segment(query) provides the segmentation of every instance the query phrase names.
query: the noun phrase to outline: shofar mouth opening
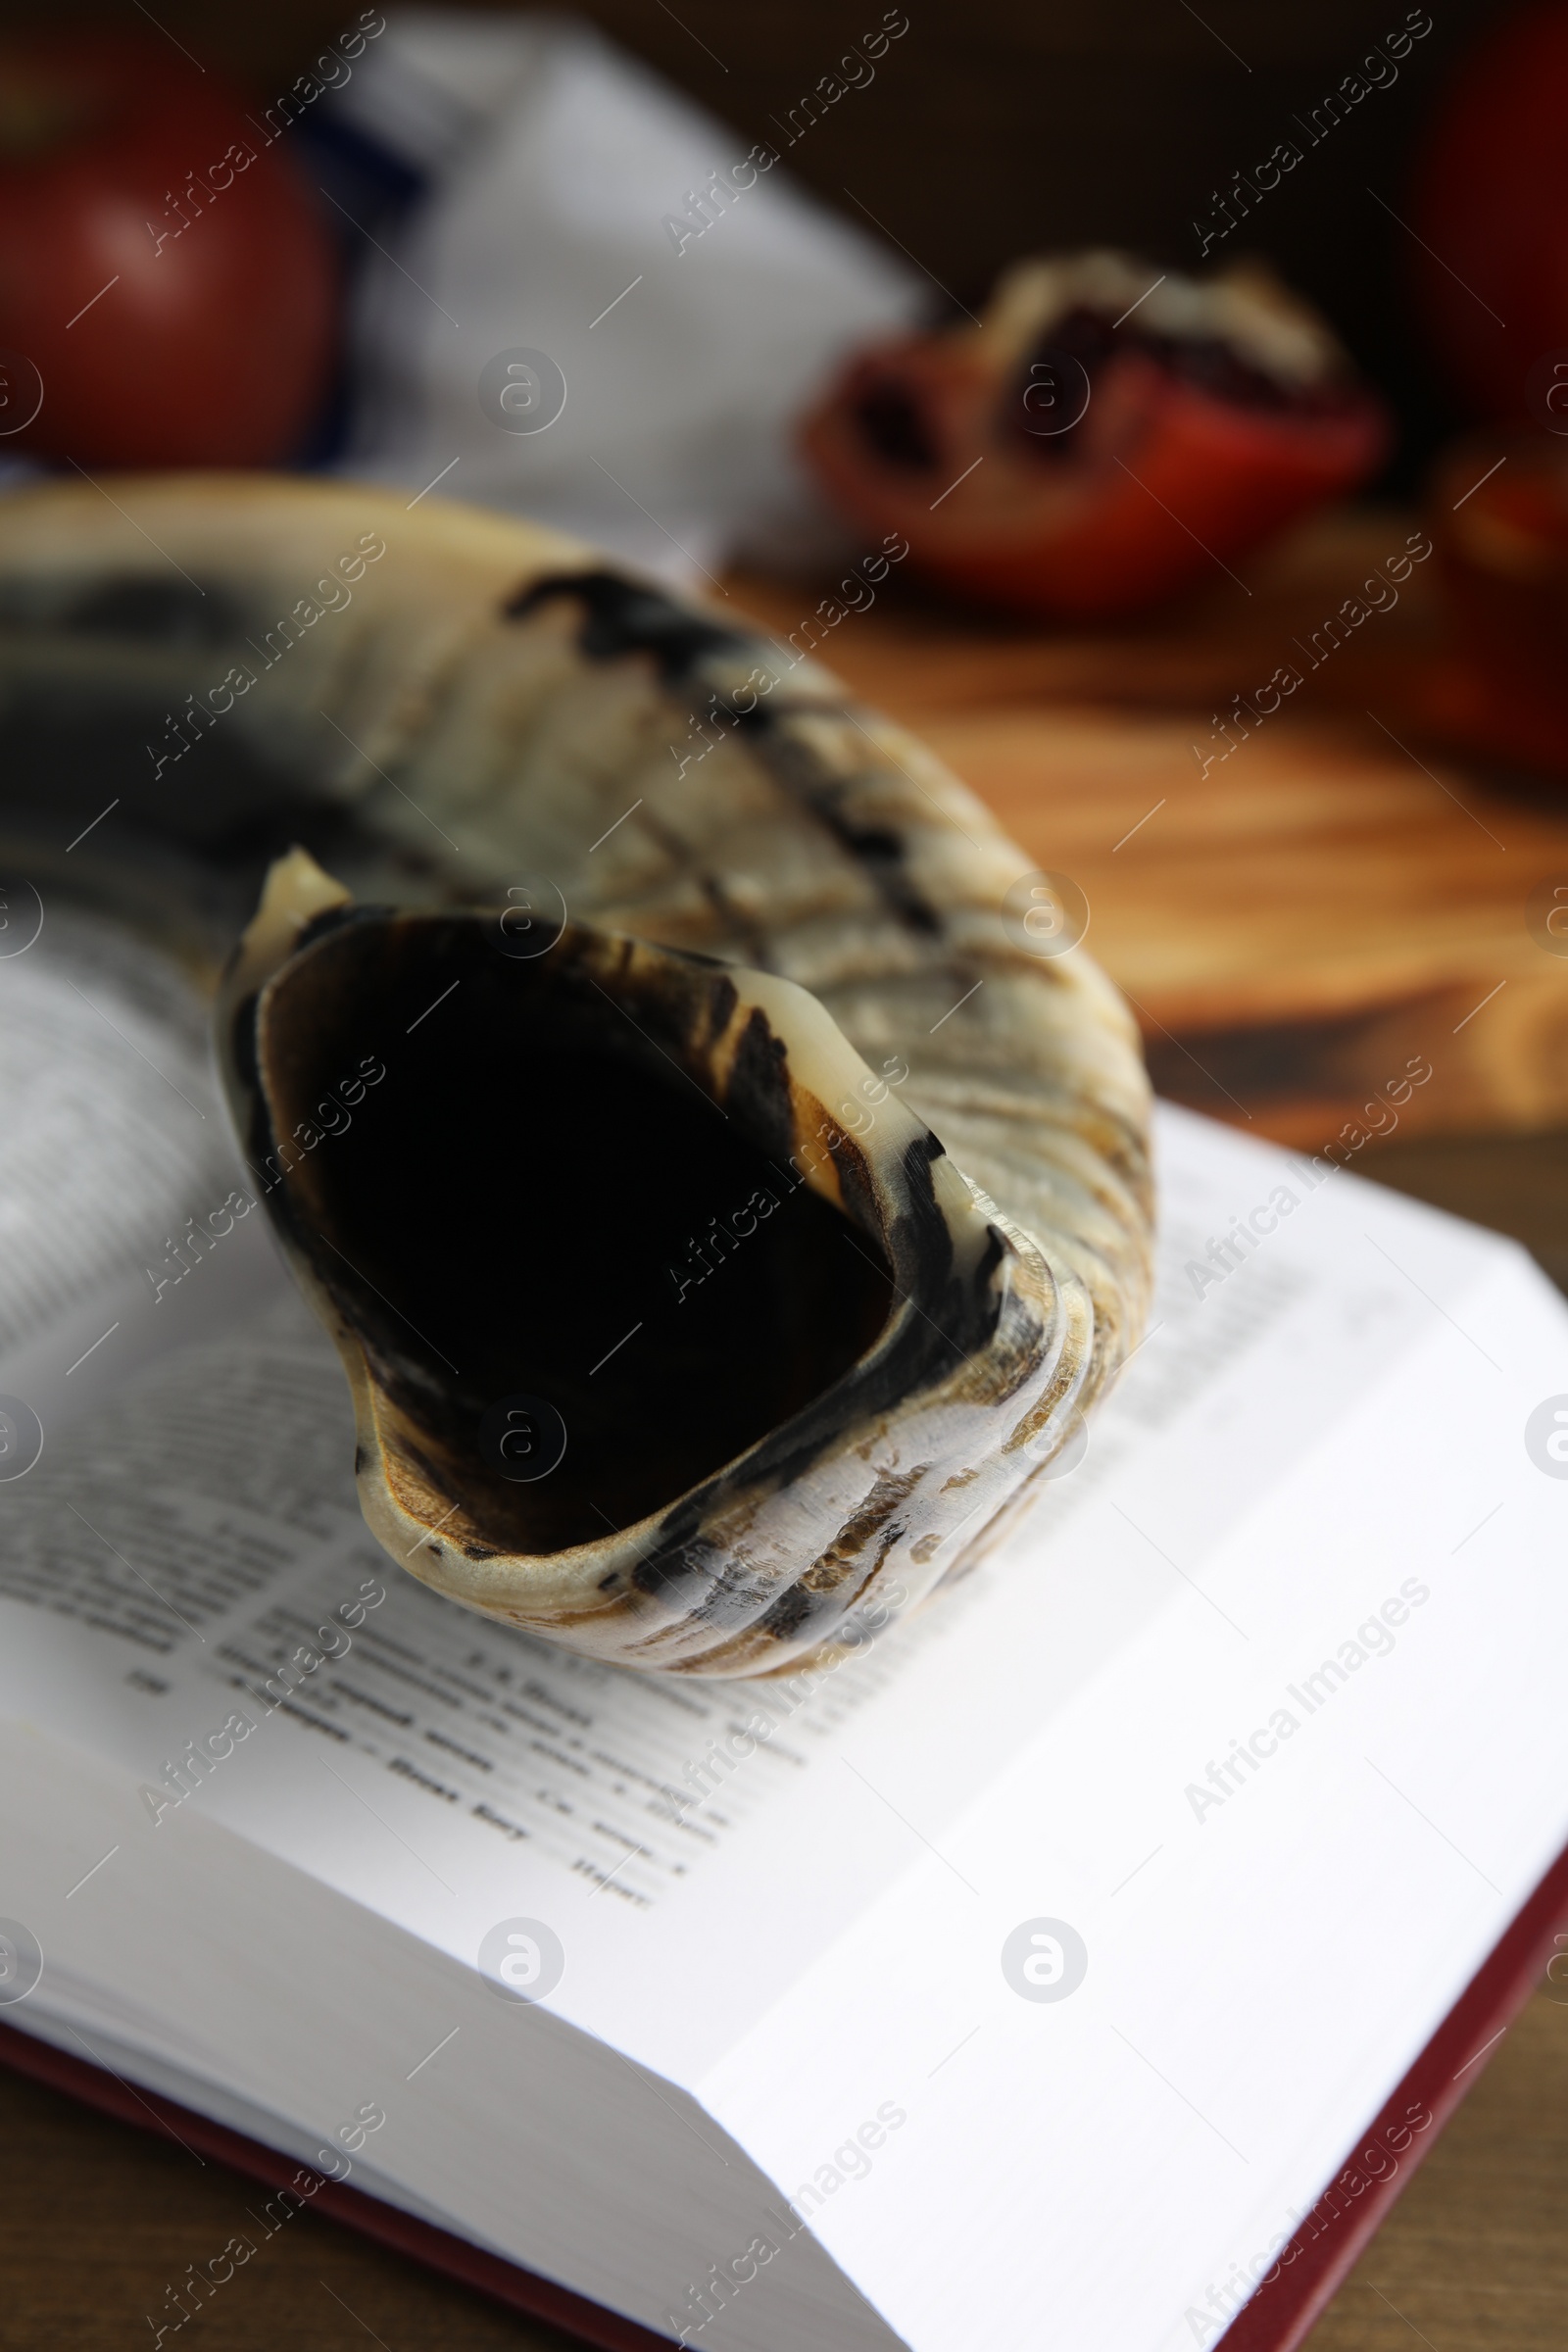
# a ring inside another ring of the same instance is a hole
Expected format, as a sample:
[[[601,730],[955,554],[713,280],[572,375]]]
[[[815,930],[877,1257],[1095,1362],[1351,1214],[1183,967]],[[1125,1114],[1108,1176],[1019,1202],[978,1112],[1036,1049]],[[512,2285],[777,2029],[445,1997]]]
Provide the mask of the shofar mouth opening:
[[[647,1669],[752,1676],[830,1653],[943,1580],[1059,1441],[1091,1352],[1087,1295],[959,1173],[896,1094],[901,1064],[870,1070],[814,998],[790,981],[574,925],[559,910],[403,911],[360,906],[299,851],[275,865],[219,1000],[220,1048],[236,1120],[281,1240],[342,1356],[356,1399],[359,1494],[368,1524],[392,1557],[449,1597],[589,1654]]]

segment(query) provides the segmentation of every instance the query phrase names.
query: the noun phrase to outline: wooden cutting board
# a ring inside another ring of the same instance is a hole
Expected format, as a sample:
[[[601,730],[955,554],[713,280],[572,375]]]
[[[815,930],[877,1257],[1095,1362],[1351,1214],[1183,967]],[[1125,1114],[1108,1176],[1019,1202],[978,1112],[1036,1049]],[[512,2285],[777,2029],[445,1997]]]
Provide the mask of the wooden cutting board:
[[[1292,1145],[1322,1147],[1418,1056],[1433,1072],[1398,1112],[1401,1133],[1541,1128],[1568,1122],[1568,958],[1537,943],[1526,918],[1533,890],[1568,877],[1568,798],[1444,752],[1431,721],[1452,655],[1441,612],[1435,560],[1416,565],[1391,609],[1371,612],[1338,645],[1323,626],[1418,526],[1416,516],[1385,510],[1323,519],[1194,601],[1118,631],[1070,632],[978,617],[894,578],[872,608],[842,620],[818,653],[854,689],[910,726],[976,790],[1039,867],[1071,875],[1091,903],[1089,945],[1135,1004],[1159,1091]],[[786,583],[743,574],[726,582],[727,596],[782,637],[811,614],[830,583]],[[1213,723],[1293,662],[1304,683],[1245,735]]]

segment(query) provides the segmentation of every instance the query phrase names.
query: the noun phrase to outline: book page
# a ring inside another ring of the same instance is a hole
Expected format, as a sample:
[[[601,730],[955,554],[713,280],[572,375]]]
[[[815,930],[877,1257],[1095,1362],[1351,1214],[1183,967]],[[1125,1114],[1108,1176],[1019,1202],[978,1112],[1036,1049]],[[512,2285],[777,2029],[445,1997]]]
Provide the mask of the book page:
[[[0,1360],[35,1333],[65,1319],[87,1293],[119,1280],[140,1258],[165,1255],[161,1244],[182,1223],[186,1194],[215,1193],[232,1158],[226,1123],[210,1081],[201,1000],[173,963],[112,925],[52,909],[29,946],[0,956],[0,1100],[7,1107],[0,1133]]]
[[[208,1002],[196,977],[148,942],[101,919],[52,906],[34,911],[22,946],[5,951],[13,917],[0,932],[0,1390],[24,1406],[24,1431],[33,1442],[82,1418],[151,1357],[228,1325],[240,1304],[278,1287],[281,1276],[260,1215],[236,1209],[247,1179],[210,1065]],[[0,1457],[0,1494],[17,1472],[20,1455],[9,1443]]]
[[[942,1822],[894,1779],[892,1742],[869,1717],[844,1743],[845,1770],[902,1806],[914,1851],[905,1878],[787,1989],[764,2024],[707,2078],[704,2097],[902,2334],[925,2349],[1025,2341],[1047,2308],[1063,2341],[1097,2352],[1211,2345],[1298,2230],[1333,2232],[1372,2181],[1399,2171],[1433,2120],[1418,2101],[1391,2141],[1365,2139],[1366,2129],[1568,1839],[1568,1719],[1559,1700],[1568,1638],[1562,1482],[1538,1435],[1568,1402],[1568,1309],[1523,1259],[1348,1183],[1332,1220],[1346,1310],[1393,1265],[1423,1301],[1414,1342],[1201,1552],[1184,1548],[1191,1516],[1176,1483],[1124,1484],[1076,1515],[1079,1540],[1106,1503],[1191,1581],[1065,1706],[1042,1710],[1035,1735],[960,1817]],[[890,2100],[905,2120],[863,2166],[855,2128]],[[1206,1466],[1224,1484],[1250,1434],[1241,1414]],[[1081,1576],[1102,1574],[1106,1554],[1068,1536]]]
[[[1192,1280],[1215,1233],[1285,1164],[1179,1115],[1162,1128],[1165,1216],[1156,1309],[1120,1388],[996,1557],[906,1621],[895,1607],[865,1625],[860,1653],[836,1669],[739,1685],[630,1675],[480,1619],[400,1574],[365,1532],[352,1490],[353,1421],[336,1354],[267,1250],[258,1210],[163,1288],[142,1268],[143,1299],[70,1381],[97,1377],[90,1410],[76,1396],[28,1478],[0,1487],[0,1606],[8,1620],[0,1698],[138,1773],[158,1819],[197,1806],[468,1961],[497,1921],[521,1912],[548,1920],[573,1956],[561,1998],[576,2021],[676,2074],[709,2065],[976,1798],[1046,1721],[1187,1592],[1189,1568],[1378,1377],[1428,1310],[1397,1282],[1337,1284],[1323,1203],[1337,1179],[1297,1171],[1302,1231],[1227,1280]],[[96,1138],[92,1163],[132,1200],[144,1160],[170,1194],[170,1173],[136,1129]],[[168,1121],[159,1095],[174,1061],[167,1035],[116,1067],[148,1128]],[[86,1088],[37,1162],[33,1201],[96,1131]],[[695,1937],[714,1955],[721,1991],[698,2008],[679,1997]],[[202,1181],[246,1174],[206,1158]]]

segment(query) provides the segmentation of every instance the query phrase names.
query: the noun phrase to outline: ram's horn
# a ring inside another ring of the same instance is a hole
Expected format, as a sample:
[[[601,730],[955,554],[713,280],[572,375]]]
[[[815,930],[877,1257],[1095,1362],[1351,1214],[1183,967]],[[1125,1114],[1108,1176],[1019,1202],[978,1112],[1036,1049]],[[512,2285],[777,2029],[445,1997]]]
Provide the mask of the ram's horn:
[[[794,637],[787,646],[666,596],[533,526],[356,486],[187,477],[47,486],[7,499],[0,516],[0,842],[24,873],[206,956],[233,939],[270,880],[223,985],[220,1029],[249,1155],[308,1291],[335,1333],[357,1395],[364,1508],[390,1552],[452,1596],[594,1654],[648,1668],[747,1675],[828,1653],[972,1562],[1138,1340],[1151,1277],[1147,1087],[1128,1012],[1084,954],[1007,909],[1042,883],[977,802],[909,738],[847,698]]]
[[[277,863],[221,992],[219,1022],[232,1102],[280,1233],[344,1359],[357,1404],[361,1501],[379,1541],[432,1586],[481,1611],[627,1663],[733,1674],[766,1670],[832,1642],[895,1554],[910,1598],[940,1579],[957,1538],[1068,1412],[1087,1366],[1088,1299],[953,1168],[937,1140],[854,1051],[813,997],[787,980],[517,910],[408,912],[359,907],[303,852]]]

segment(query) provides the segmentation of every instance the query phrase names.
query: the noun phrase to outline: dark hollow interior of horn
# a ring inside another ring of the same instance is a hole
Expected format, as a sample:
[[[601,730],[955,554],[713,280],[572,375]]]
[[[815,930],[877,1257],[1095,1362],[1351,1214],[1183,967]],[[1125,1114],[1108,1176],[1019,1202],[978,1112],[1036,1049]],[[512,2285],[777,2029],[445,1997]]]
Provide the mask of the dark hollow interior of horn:
[[[543,1554],[601,1538],[662,1508],[823,1394],[873,1345],[891,1310],[892,1286],[875,1239],[801,1183],[765,1090],[721,1109],[691,1074],[735,998],[720,968],[641,955],[635,974],[616,973],[630,947],[571,929],[548,956],[522,961],[497,950],[493,920],[361,912],[328,928],[270,984],[259,1036],[266,1148],[281,1154],[283,1214],[411,1430],[410,1446],[437,1493],[460,1500],[483,1546]],[[491,1407],[519,1395],[553,1404],[566,1428],[565,1454],[547,1476],[522,1484],[502,1476],[480,1450],[480,1424]]]

